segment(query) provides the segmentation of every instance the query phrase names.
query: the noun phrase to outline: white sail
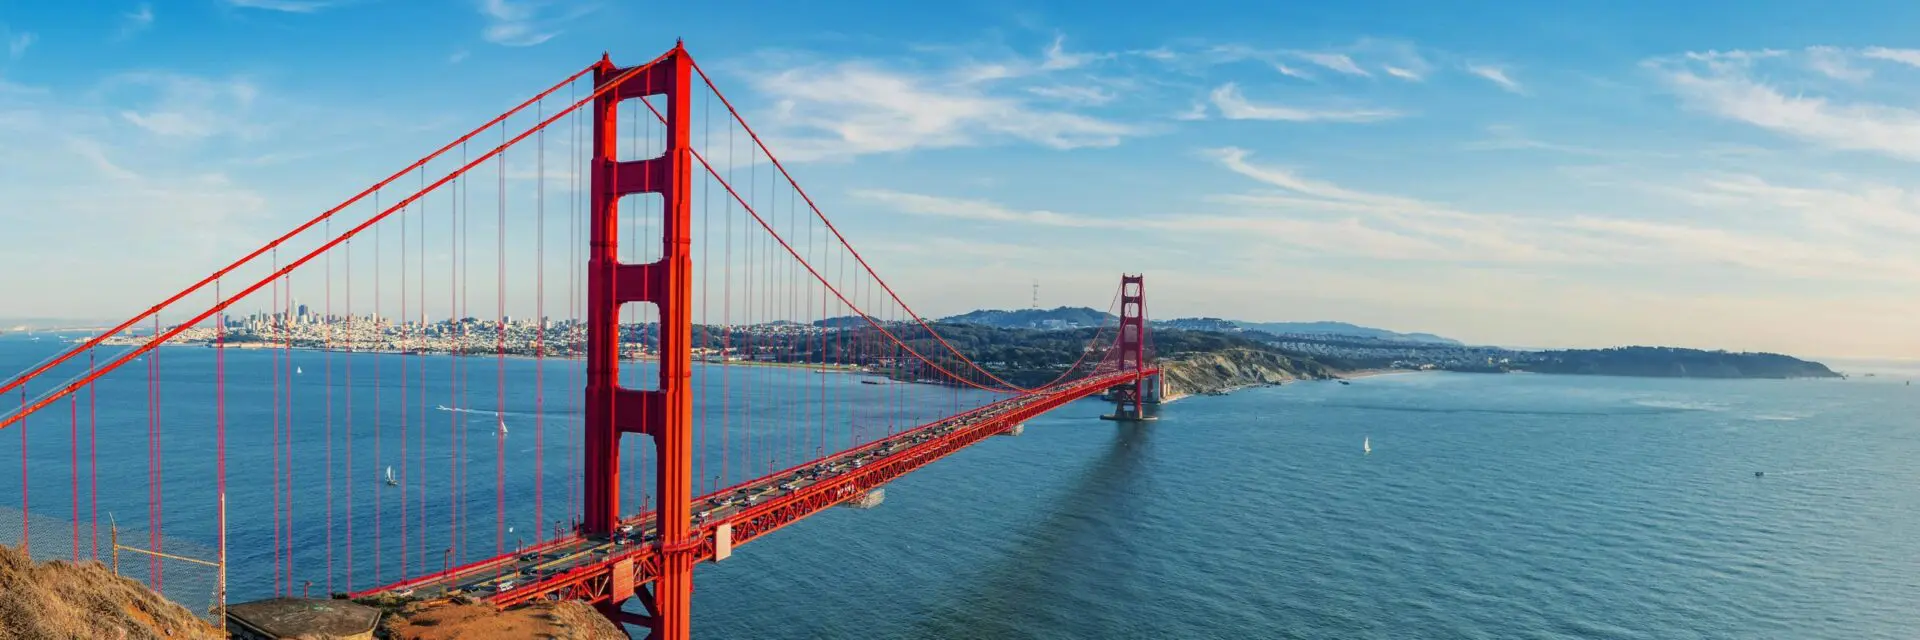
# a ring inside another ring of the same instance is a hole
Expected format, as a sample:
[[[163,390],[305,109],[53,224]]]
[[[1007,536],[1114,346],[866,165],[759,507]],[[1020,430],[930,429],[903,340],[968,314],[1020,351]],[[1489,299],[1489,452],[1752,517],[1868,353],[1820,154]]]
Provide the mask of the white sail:
[[[1370,454],[1371,450],[1370,441],[1370,437],[1363,437],[1363,453],[1367,453]]]

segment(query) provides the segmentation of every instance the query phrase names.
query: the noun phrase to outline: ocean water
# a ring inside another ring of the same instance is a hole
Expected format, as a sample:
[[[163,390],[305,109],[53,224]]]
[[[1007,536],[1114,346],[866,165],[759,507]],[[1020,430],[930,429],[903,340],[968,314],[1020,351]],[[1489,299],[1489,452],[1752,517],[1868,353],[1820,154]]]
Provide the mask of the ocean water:
[[[1099,402],[1076,403],[1032,422],[1020,438],[995,438],[893,483],[878,510],[832,510],[770,536],[696,572],[694,632],[711,638],[1914,638],[1920,624],[1920,393],[1913,368],[1894,363],[1846,381],[1711,381],[1521,375],[1407,374],[1360,379],[1347,386],[1317,381],[1179,401],[1163,408],[1159,422],[1128,426],[1097,420]],[[28,450],[36,507],[66,478],[66,435],[36,431]],[[123,446],[132,482],[115,486],[115,503],[141,504],[144,425]],[[977,401],[930,389],[887,389],[895,408]],[[235,544],[271,545],[271,519],[251,517],[229,523]],[[812,388],[820,375],[769,369],[767,389]],[[190,509],[192,486],[175,489],[169,477],[167,531],[173,537],[175,501]],[[0,365],[38,358],[0,338]],[[271,580],[271,569],[239,578],[256,596]],[[491,515],[491,467],[474,489]],[[64,485],[45,499],[63,527]],[[17,480],[0,484],[0,502],[16,496]],[[475,539],[479,547],[493,544],[490,523]],[[178,545],[197,544],[188,522]],[[11,432],[0,434],[0,447],[18,447]],[[0,448],[0,470],[18,456]]]

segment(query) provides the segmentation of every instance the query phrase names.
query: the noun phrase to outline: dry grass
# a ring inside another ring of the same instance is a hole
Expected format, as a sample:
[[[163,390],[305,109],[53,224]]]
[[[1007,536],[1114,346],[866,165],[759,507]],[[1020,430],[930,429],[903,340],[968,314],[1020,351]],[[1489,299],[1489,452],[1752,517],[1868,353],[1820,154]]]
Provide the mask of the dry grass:
[[[457,603],[445,601],[429,601],[410,604],[395,613],[386,616],[382,624],[383,637],[399,640],[452,640],[464,638],[483,638],[503,640],[628,640],[628,635],[588,605],[578,601],[530,604],[502,611],[485,604]]]
[[[0,640],[23,639],[128,640],[165,639],[169,640],[216,639],[228,637],[222,630],[200,619],[190,611],[150,591],[144,584],[116,575],[97,562],[72,563],[57,561],[37,564],[14,547],[0,546]]]

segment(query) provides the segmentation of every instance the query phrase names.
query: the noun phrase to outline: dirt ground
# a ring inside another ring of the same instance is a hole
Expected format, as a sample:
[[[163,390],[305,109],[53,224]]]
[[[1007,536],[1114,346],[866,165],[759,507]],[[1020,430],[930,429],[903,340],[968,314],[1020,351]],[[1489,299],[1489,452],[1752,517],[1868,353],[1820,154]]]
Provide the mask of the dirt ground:
[[[16,548],[0,545],[0,640],[25,639],[143,640],[154,639],[179,640],[219,639],[228,637],[222,630],[194,616],[192,612],[157,595],[137,581],[118,576],[97,562],[70,563],[62,561],[35,563]]]
[[[587,604],[576,601],[556,603],[538,603],[501,611],[484,604],[456,604],[444,601],[409,604],[398,613],[386,616],[382,624],[384,636],[396,640],[453,640],[463,638],[485,638],[503,640],[629,640],[629,636]]]

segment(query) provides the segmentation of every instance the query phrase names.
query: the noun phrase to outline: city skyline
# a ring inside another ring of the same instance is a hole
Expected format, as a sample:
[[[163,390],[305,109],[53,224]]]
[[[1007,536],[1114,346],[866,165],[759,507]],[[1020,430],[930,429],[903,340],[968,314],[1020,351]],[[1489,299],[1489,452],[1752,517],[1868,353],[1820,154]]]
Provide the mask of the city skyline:
[[[1920,261],[1905,249],[1920,238],[1920,198],[1907,174],[1920,115],[1904,82],[1920,75],[1920,42],[1894,28],[1920,7],[1872,2],[1806,16],[1783,3],[1565,3],[1550,8],[1464,2],[1439,15],[1412,3],[1255,9],[1207,3],[1090,14],[1067,5],[892,7],[649,8],[566,1],[211,0],[199,4],[107,3],[78,8],[17,4],[0,7],[0,239],[0,274],[2,317],[124,318],[190,282],[609,49],[618,62],[647,59],[682,35],[849,235],[924,316],[1028,307],[1038,277],[1042,306],[1103,306],[1118,272],[1146,272],[1159,318],[1210,316],[1255,321],[1337,320],[1493,344],[1547,347],[1649,344],[1836,357],[1920,357],[1920,339],[1905,325],[1920,314]],[[472,299],[492,314],[491,291]]]

